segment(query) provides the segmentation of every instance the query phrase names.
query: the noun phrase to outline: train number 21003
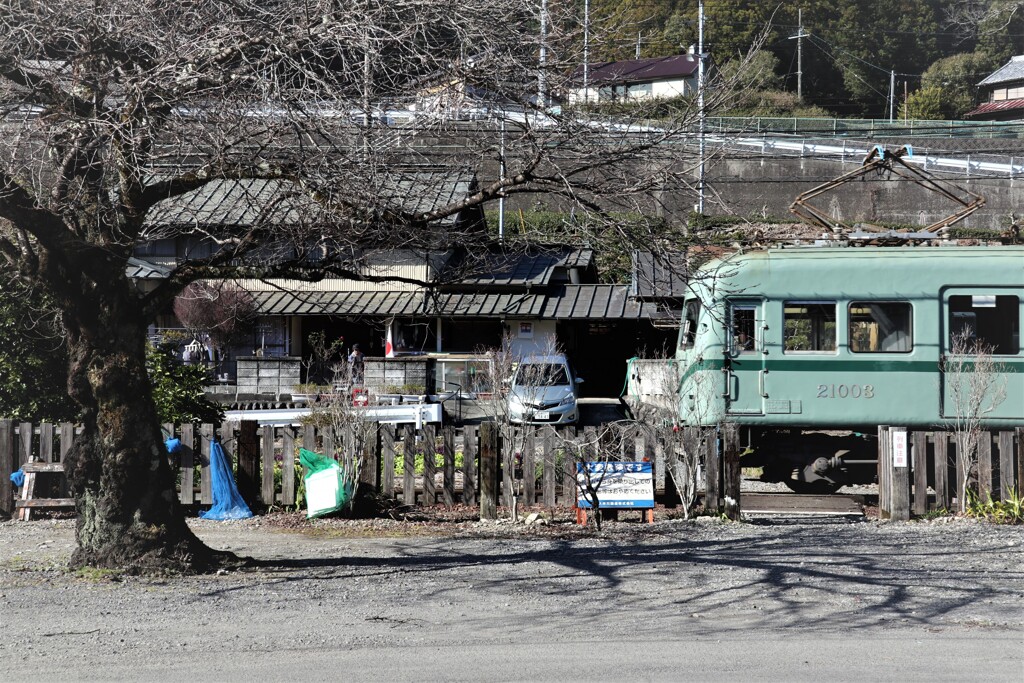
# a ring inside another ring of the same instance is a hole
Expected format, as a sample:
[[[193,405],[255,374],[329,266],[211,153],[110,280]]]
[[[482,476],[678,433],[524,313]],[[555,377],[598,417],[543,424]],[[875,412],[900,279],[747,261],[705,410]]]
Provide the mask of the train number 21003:
[[[816,398],[823,399],[833,399],[837,398],[842,399],[850,398],[855,399],[869,399],[874,398],[874,386],[869,384],[864,385],[856,384],[818,384]]]

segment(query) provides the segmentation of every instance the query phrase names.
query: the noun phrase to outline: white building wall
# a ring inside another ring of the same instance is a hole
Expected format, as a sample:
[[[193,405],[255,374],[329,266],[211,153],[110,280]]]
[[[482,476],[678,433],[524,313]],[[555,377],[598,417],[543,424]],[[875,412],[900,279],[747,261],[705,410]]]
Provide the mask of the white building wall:
[[[510,344],[512,353],[520,357],[535,354],[549,353],[555,350],[557,345],[556,322],[552,320],[513,320],[509,322],[511,340]]]

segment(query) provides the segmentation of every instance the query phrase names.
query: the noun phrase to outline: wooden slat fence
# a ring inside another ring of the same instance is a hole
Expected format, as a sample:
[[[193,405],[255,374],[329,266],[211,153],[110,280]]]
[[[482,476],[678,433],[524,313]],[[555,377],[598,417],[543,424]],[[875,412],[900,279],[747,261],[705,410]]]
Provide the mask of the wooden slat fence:
[[[259,426],[254,422],[226,422],[220,425],[162,424],[163,438],[179,438],[181,450],[168,460],[177,474],[178,500],[187,507],[213,504],[209,464],[211,444],[218,439],[232,464],[240,492],[254,510],[294,506],[299,498],[302,470],[297,458],[299,446],[316,451],[350,448],[353,434],[337,434],[311,426]],[[479,424],[458,428],[426,425],[419,431],[411,425],[382,425],[367,449],[360,484],[409,505],[480,505],[489,471],[482,466],[481,454],[485,452]],[[560,444],[577,433],[572,429],[537,428],[515,436],[521,452],[498,442],[494,473],[499,477],[494,505],[509,506],[514,492],[521,505],[572,506],[575,499],[575,460]],[[61,462],[79,429],[70,424],[29,424],[0,419],[0,513],[12,514],[15,494],[8,475],[32,458],[47,462]],[[663,486],[665,445],[647,441],[641,435],[619,455],[624,458],[656,458],[656,481]]]
[[[958,483],[966,476],[977,482],[976,490],[982,500],[1005,501],[1012,495],[1019,495],[1024,478],[1024,429],[983,432],[979,445],[976,464],[969,472],[964,472],[958,460],[955,434],[943,431],[909,431],[901,427],[884,426],[879,428],[879,508],[881,518],[909,519],[911,515],[923,515],[930,511],[953,509],[957,504]],[[896,467],[893,449],[893,432],[905,431],[908,450],[906,467]]]

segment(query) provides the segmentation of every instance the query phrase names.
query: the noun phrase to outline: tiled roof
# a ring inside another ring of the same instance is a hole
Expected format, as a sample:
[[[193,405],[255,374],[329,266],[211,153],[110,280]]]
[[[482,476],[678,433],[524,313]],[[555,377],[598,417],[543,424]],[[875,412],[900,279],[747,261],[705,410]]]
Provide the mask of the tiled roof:
[[[561,246],[545,247],[541,246],[524,253],[494,251],[486,257],[486,262],[480,266],[487,272],[460,279],[459,286],[507,286],[548,285],[556,267],[571,268],[587,268],[593,263],[593,253],[592,249]]]
[[[170,268],[134,257],[130,257],[127,262],[126,273],[129,278],[134,279],[163,279],[169,276]]]
[[[662,261],[655,258],[650,251],[634,251],[632,260],[631,295],[644,299],[655,298],[681,298],[685,295],[686,281],[684,270],[686,266],[687,255],[684,251],[672,256],[675,263],[670,267]]]
[[[588,82],[595,86],[605,83],[636,83],[662,80],[692,76],[697,72],[699,61],[694,55],[672,55],[674,56],[633,60],[624,60],[612,62],[602,62],[589,65]],[[582,67],[578,67],[574,73],[574,80],[582,81]]]
[[[1019,56],[1013,56],[1009,62],[988,76],[979,83],[980,86],[994,85],[1014,81],[1024,80],[1024,55]]]
[[[244,226],[267,222],[282,225],[318,222],[323,216],[324,206],[313,200],[308,191],[289,180],[271,179],[215,180],[194,191],[158,202],[147,217],[147,224],[154,226]],[[469,170],[429,169],[409,169],[368,183],[361,190],[361,203],[370,208],[376,206],[406,213],[424,213],[441,208],[476,192],[476,175]],[[436,225],[448,225],[458,221],[458,213],[436,221]]]
[[[391,317],[416,315],[469,318],[540,318],[566,320],[651,319],[666,317],[654,304],[637,301],[630,297],[628,287],[623,285],[566,285],[546,293],[448,293],[428,294],[421,292],[259,292],[253,293],[260,315],[314,315]]]
[[[983,103],[974,109],[964,114],[965,118],[970,118],[997,113],[1010,112],[1017,110],[1021,110],[1022,116],[1024,116],[1024,99],[1010,99]]]

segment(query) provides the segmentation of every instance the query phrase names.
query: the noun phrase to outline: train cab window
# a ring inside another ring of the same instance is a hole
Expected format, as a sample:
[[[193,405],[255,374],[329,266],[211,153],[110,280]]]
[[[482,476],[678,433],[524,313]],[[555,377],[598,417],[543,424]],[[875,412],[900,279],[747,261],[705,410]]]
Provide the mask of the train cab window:
[[[700,312],[700,303],[699,299],[691,299],[686,301],[683,324],[679,340],[679,349],[691,348],[695,341],[698,328],[697,328]]]
[[[836,352],[836,302],[826,302],[785,301],[784,306],[784,348],[786,353],[799,352]]]
[[[906,353],[912,351],[912,305],[907,302],[851,302],[849,309],[849,350],[858,353]]]
[[[730,344],[734,354],[739,353],[749,353],[757,350],[756,316],[757,312],[757,305],[733,305],[730,310],[731,325],[730,330],[731,337]]]
[[[1020,314],[1019,297],[1010,295],[951,295],[949,299],[948,309],[949,313],[950,349],[954,348],[957,339],[976,349],[979,346],[989,348],[994,355],[1011,355],[1020,353]]]

